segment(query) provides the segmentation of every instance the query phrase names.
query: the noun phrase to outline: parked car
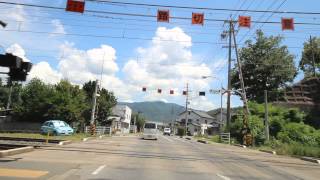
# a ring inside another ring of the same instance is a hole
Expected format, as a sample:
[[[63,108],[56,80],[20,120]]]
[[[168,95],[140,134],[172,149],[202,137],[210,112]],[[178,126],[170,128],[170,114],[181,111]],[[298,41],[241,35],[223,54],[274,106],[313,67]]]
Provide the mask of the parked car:
[[[59,120],[51,120],[44,122],[42,126],[41,127],[41,133],[43,134],[47,134],[48,132],[53,135],[70,135],[74,133],[74,131],[66,122]]]
[[[164,128],[164,135],[166,135],[170,136],[171,134],[171,129],[169,128]]]
[[[145,123],[144,127],[143,138],[144,139],[152,139],[157,140],[158,138],[158,133],[157,124],[155,123]]]

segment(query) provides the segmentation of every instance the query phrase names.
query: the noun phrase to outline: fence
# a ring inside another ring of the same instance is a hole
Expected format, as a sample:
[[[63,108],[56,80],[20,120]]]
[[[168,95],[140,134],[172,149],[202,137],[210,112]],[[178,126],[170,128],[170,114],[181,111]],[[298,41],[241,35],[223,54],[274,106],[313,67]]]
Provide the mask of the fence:
[[[230,133],[220,133],[220,138],[221,142],[230,144]]]
[[[96,133],[97,135],[101,135],[106,134],[111,135],[111,128],[109,127],[100,126],[96,126]],[[90,126],[85,126],[85,133],[87,134],[91,133]]]

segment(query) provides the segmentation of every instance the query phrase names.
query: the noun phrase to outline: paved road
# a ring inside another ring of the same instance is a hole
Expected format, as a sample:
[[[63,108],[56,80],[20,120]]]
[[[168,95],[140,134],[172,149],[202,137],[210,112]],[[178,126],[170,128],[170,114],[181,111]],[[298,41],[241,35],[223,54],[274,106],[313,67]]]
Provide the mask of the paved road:
[[[281,156],[276,156],[260,152],[227,145],[217,144],[204,144],[193,142],[177,137],[161,136],[158,141],[147,140],[143,140],[138,137],[132,136],[128,137],[116,137],[93,140],[79,143],[75,143],[61,147],[45,147],[28,153],[12,156],[8,158],[0,158],[0,179],[21,179],[26,178],[31,179],[64,179],[71,180],[75,179],[110,180],[126,179],[137,180],[169,180],[173,179],[186,180],[202,180],[213,179],[221,180],[236,179],[320,179],[320,166],[316,164],[303,161],[298,159]]]

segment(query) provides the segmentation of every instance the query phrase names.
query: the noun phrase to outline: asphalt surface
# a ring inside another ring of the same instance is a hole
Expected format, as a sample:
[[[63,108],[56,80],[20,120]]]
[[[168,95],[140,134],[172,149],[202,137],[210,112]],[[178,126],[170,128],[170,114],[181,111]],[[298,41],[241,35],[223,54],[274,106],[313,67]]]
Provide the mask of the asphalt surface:
[[[228,145],[218,144],[203,144],[173,136],[160,136],[157,141],[151,140],[143,140],[136,136],[128,136],[126,137],[109,137],[57,147],[44,147],[31,152],[0,159],[0,179],[65,179],[70,180],[77,179],[106,180],[124,180],[128,179],[133,180],[169,180],[173,179],[184,180],[200,180],[215,179],[219,180],[240,179],[320,179],[320,165],[290,157],[273,155],[261,152]]]

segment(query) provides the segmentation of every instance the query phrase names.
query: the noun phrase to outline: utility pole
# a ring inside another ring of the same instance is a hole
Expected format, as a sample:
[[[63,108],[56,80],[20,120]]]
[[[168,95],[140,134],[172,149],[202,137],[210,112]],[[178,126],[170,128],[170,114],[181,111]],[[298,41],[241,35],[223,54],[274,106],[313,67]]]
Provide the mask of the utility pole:
[[[189,114],[188,110],[189,96],[188,98],[189,94],[189,89],[188,84],[187,82],[186,89],[186,109],[185,124],[185,135],[187,135],[187,130],[188,116],[188,112]]]
[[[267,90],[264,90],[265,107],[265,121],[264,119],[265,123],[264,121],[265,126],[265,130],[266,140],[269,141],[269,129],[268,114],[268,97]]]
[[[235,49],[237,62],[239,74],[240,83],[241,87],[241,94],[243,101],[244,111],[243,126],[244,126],[242,130],[243,137],[243,141],[245,145],[251,145],[252,143],[252,137],[249,126],[248,125],[248,117],[250,113],[249,110],[247,101],[246,94],[243,77],[242,71],[242,67],[238,52],[236,40],[233,23],[231,20],[231,32],[232,32]]]
[[[229,23],[229,33],[228,31],[229,42],[228,51],[229,49],[228,56],[228,79],[227,96],[227,123],[226,121],[227,126],[226,128],[228,132],[230,131],[230,127],[231,113],[231,81],[231,56],[232,40],[231,42],[232,34],[232,20],[230,20]]]
[[[95,133],[95,113],[96,109],[97,95],[98,84],[98,80],[96,80],[95,85],[95,87],[92,100],[92,105],[91,118],[90,122],[91,134],[94,135]]]
[[[314,47],[312,37],[310,34],[310,43],[312,55],[312,62],[313,66],[312,64],[313,68],[313,76],[316,77],[316,69],[315,60],[314,51]]]

